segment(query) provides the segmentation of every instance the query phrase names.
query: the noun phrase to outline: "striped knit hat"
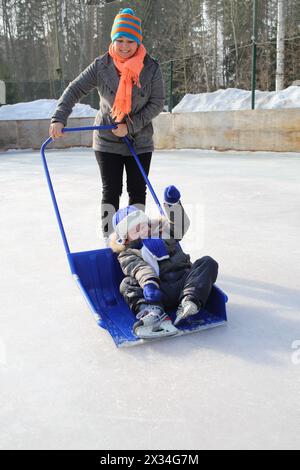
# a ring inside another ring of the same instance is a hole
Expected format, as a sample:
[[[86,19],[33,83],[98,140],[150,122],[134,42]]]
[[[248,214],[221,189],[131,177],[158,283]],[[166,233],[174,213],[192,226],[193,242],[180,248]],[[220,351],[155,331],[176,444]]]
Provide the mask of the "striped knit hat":
[[[112,28],[111,35],[112,42],[114,42],[117,38],[122,37],[126,37],[135,41],[140,45],[142,41],[142,37],[141,20],[137,17],[135,15],[132,9],[128,8],[122,10],[115,18]]]

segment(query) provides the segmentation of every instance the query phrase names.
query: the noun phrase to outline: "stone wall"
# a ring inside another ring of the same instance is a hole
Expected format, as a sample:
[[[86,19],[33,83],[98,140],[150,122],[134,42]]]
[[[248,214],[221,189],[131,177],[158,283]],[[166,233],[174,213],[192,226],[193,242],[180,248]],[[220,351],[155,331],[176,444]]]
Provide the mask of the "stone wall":
[[[184,113],[178,114],[162,113],[154,120],[155,140],[155,148],[160,149],[191,148],[246,151],[300,152],[300,109],[296,109],[233,111],[198,113]],[[0,121],[0,150],[30,148],[39,149],[43,141],[47,139],[50,119],[44,120]],[[80,132],[69,134],[51,144],[51,148],[63,148],[75,146],[91,146],[92,140],[92,132]],[[73,118],[68,120],[68,127],[76,127],[89,126],[93,124],[93,118]]]

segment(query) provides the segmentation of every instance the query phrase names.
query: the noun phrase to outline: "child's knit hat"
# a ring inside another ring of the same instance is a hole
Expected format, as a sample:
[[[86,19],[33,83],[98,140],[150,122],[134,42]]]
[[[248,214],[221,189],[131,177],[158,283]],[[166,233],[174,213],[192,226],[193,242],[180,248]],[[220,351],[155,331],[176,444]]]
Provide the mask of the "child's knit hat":
[[[111,35],[112,42],[114,42],[117,38],[122,37],[126,37],[135,41],[140,45],[142,41],[142,36],[141,19],[135,16],[134,10],[127,8],[122,10],[119,14],[116,15],[112,28]]]
[[[121,242],[127,239],[128,231],[136,227],[138,224],[149,223],[149,219],[147,215],[143,211],[132,205],[125,208],[119,209],[113,217],[113,226],[116,233],[120,240],[118,241]]]

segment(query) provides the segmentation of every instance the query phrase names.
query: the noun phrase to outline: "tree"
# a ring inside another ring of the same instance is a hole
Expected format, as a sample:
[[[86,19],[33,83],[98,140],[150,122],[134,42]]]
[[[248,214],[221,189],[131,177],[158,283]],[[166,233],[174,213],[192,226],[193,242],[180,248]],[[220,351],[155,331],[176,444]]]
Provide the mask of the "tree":
[[[285,51],[285,4],[284,0],[278,0],[278,12],[277,35],[277,59],[276,82],[276,91],[282,90],[284,87],[284,81]]]
[[[110,34],[113,21],[120,8],[129,7],[128,0],[109,2],[102,0],[0,0],[0,78],[10,82],[18,92],[20,100],[30,100],[39,97],[57,97],[60,89],[81,72],[84,67],[106,52],[110,43]],[[176,103],[185,93],[197,93],[217,90],[221,87],[235,87],[251,89],[251,48],[253,0],[130,0],[130,6],[142,20],[144,43],[149,53],[162,63],[167,89],[169,89],[171,60],[173,65],[173,88]],[[291,85],[293,81],[300,78],[300,0],[258,0],[257,42],[257,86],[262,90],[271,90]],[[56,71],[59,62],[63,75],[62,84],[58,83]]]

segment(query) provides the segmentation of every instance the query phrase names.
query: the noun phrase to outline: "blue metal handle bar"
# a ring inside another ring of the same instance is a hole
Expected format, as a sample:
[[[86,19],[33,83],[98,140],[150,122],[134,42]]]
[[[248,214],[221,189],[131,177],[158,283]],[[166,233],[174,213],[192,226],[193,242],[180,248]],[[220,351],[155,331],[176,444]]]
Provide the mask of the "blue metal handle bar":
[[[148,187],[153,197],[153,198],[157,205],[161,215],[165,217],[165,213],[155,192],[149,180],[139,159],[129,138],[125,136],[123,139],[126,143],[133,156],[134,157],[137,164]]]
[[[109,130],[117,128],[117,124],[113,125],[109,125],[93,126],[80,127],[76,128],[77,127],[71,128],[63,128],[62,131],[63,133],[68,132],[89,131],[98,130]]]
[[[74,267],[69,256],[70,255],[70,251],[69,247],[64,228],[60,214],[57,202],[52,183],[47,163],[45,155],[45,148],[54,140],[50,137],[42,144],[41,151],[41,155],[44,168],[51,197],[55,212],[57,220],[63,241],[66,253],[67,253],[72,273],[74,273]]]
[[[76,272],[75,271],[72,259],[69,255],[70,255],[70,250],[66,235],[62,221],[56,198],[48,167],[45,152],[46,147],[54,140],[50,137],[42,144],[41,151],[41,155],[44,169],[50,193],[56,216],[63,241],[66,253],[67,253],[70,266],[72,273]],[[129,148],[136,161],[144,179],[149,188],[152,195],[160,211],[161,215],[165,215],[165,214],[153,188],[144,170],[129,138],[125,137],[123,140],[125,141]],[[73,132],[90,130],[111,130],[117,127],[117,124],[113,125],[101,126],[91,126],[75,128],[64,128],[62,131],[63,133],[68,132]]]

